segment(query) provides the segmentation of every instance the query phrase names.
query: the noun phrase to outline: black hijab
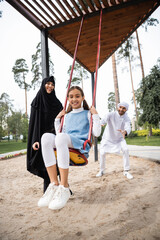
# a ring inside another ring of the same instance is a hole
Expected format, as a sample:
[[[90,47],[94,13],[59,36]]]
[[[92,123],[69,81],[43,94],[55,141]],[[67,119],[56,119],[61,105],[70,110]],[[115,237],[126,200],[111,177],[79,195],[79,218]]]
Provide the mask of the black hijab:
[[[48,176],[44,163],[41,152],[41,144],[39,150],[35,151],[32,147],[33,143],[37,142],[41,143],[41,136],[46,132],[53,133],[55,134],[54,123],[54,121],[59,112],[63,109],[63,107],[61,103],[57,98],[55,94],[55,90],[54,90],[49,94],[46,92],[45,85],[48,82],[52,82],[55,87],[55,82],[53,76],[43,79],[40,90],[38,92],[36,96],[33,100],[31,104],[31,112],[29,126],[28,136],[27,155],[27,170],[34,174],[46,179],[48,178]]]

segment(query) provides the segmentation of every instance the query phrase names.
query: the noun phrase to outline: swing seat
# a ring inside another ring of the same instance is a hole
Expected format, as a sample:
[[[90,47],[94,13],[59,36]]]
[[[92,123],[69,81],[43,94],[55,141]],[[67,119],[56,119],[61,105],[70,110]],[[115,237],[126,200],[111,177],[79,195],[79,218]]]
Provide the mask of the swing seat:
[[[69,148],[70,160],[70,166],[84,166],[88,164],[88,161],[84,154],[80,153],[78,150],[71,148]],[[54,151],[56,157],[57,159],[57,153],[55,148]]]

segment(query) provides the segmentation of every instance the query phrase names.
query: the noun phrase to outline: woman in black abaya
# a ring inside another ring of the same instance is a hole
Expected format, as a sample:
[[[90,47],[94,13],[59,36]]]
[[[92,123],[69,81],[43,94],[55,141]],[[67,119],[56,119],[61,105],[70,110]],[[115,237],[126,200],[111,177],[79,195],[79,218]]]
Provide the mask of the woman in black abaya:
[[[54,87],[55,89],[55,83],[54,78],[52,75],[51,77],[45,78],[42,82],[41,87],[36,96],[33,100],[31,104],[31,113],[30,117],[28,137],[27,154],[27,170],[33,174],[38,175],[38,176],[43,178],[44,180],[44,192],[48,186],[50,182],[44,163],[42,156],[41,149],[41,136],[46,132],[55,134],[54,123],[54,121],[59,112],[63,109],[63,107],[60,101],[56,98]]]

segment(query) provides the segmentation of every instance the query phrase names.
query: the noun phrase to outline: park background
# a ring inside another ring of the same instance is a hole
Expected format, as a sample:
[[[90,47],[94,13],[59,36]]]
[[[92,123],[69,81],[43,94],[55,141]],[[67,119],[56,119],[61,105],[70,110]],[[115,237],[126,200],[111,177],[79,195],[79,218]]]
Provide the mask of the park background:
[[[1,37],[0,38],[0,95],[5,92],[15,101],[13,103],[16,110],[21,110],[25,113],[25,99],[24,90],[19,88],[15,82],[12,70],[16,60],[23,57],[31,70],[31,57],[36,51],[36,47],[40,40],[40,31],[35,27],[19,13],[5,1],[0,1],[0,9],[2,12],[2,16],[0,20]],[[158,26],[148,27],[147,33],[143,27],[138,27],[139,39],[140,39],[145,76],[149,74],[151,68],[156,65],[157,61],[160,56],[160,46],[159,42],[160,36],[160,24],[156,25]],[[56,94],[62,103],[64,103],[66,92],[66,87],[69,76],[67,73],[69,67],[72,63],[73,59],[62,50],[59,47],[49,40],[49,50],[53,64],[54,62],[54,75],[56,79]],[[98,75],[96,101],[96,107],[101,118],[108,111],[107,102],[109,92],[114,92],[112,65],[111,58],[109,58],[99,69]],[[128,66],[125,61],[121,61],[121,63],[117,65],[117,71],[119,88],[120,100],[128,102],[130,106],[128,113],[129,117],[133,119],[134,113],[134,106],[131,102],[132,94],[131,82],[129,72],[123,67]],[[137,59],[133,66],[133,81],[135,91],[138,87],[142,77],[139,58]],[[84,81],[84,90],[87,102],[91,105],[92,101],[91,86],[91,77],[89,73],[89,78]],[[30,114],[30,104],[39,89],[31,89],[28,93],[28,114]],[[160,7],[150,16],[160,21]],[[26,77],[27,82],[30,83],[32,79],[32,74],[30,71]],[[138,49],[136,54],[138,57]]]

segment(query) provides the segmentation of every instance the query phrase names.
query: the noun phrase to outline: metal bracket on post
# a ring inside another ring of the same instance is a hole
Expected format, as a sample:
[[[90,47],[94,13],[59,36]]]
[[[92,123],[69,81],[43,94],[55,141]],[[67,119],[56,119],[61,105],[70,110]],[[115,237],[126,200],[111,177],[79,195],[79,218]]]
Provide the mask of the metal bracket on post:
[[[48,34],[47,30],[43,29],[42,31],[41,29],[41,48],[42,64],[42,79],[45,79],[43,78],[49,77],[49,58],[48,43]]]
[[[98,149],[97,142],[98,142],[96,137],[94,137],[94,155],[95,161],[98,161]],[[94,80],[95,80],[94,76],[94,72],[91,73],[92,88],[92,97],[93,99],[94,87]],[[96,99],[95,101],[95,108],[96,106]]]

